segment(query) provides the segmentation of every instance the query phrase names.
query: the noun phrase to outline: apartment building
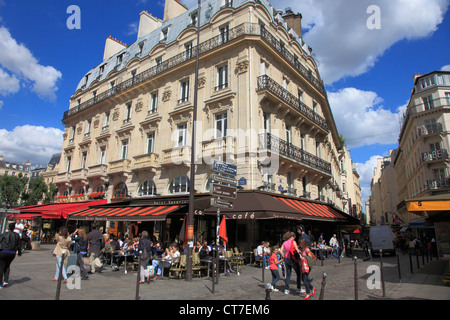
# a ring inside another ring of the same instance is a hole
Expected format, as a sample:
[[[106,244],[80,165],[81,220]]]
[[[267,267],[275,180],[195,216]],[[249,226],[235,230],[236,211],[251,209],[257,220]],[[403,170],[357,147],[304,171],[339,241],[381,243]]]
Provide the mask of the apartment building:
[[[8,161],[5,159],[3,155],[0,155],[0,177],[6,175],[17,176],[21,173],[23,177],[30,177],[31,169],[31,163],[32,162],[28,161],[24,163],[19,163]]]
[[[301,15],[290,10],[276,10],[267,0],[204,0],[199,13],[198,7],[188,8],[175,0],[166,0],[163,20],[145,11],[141,12],[138,37],[133,44],[128,45],[110,36],[106,39],[103,61],[82,78],[63,117],[65,128],[61,158],[55,180],[59,195],[88,194],[103,191],[110,202],[117,202],[129,199],[184,195],[194,187],[196,194],[209,193],[210,184],[211,159],[216,159],[236,164],[240,190],[254,190],[324,203],[348,213],[348,201],[342,192],[342,169],[340,159],[343,155],[336,127],[324,87],[310,49],[302,40]],[[189,180],[195,89],[198,95],[196,131],[196,165],[194,185]],[[199,51],[198,82],[195,77],[197,48]],[[200,45],[197,46],[197,24],[200,20]]]

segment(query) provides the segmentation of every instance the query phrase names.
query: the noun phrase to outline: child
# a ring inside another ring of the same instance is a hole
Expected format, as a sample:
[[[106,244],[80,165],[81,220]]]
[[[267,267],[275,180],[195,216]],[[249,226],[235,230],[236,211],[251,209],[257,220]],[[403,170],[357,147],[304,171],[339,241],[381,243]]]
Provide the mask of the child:
[[[280,280],[280,274],[279,276],[278,265],[282,262],[280,261],[279,261],[277,257],[279,250],[278,246],[274,246],[271,251],[271,255],[269,260],[270,266],[269,266],[272,276],[272,280],[271,287],[272,291],[279,291],[279,290],[275,288],[275,284]]]

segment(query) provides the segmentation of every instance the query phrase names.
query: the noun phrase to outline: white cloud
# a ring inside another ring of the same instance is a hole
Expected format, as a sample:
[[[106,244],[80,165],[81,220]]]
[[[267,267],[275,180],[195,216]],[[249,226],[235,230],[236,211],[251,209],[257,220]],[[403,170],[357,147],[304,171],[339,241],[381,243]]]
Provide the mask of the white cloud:
[[[396,144],[400,129],[400,117],[406,106],[399,107],[396,114],[382,106],[383,99],[378,96],[375,92],[369,91],[365,91],[354,88],[345,88],[335,92],[330,92],[328,96],[339,134],[342,134],[348,147],[351,148],[379,143],[380,144]]]
[[[360,176],[359,181],[361,189],[361,202],[364,208],[366,202],[371,193],[371,189],[370,187],[374,169],[377,165],[377,159],[382,158],[382,156],[378,155],[373,155],[364,163],[355,163],[357,171]]]
[[[400,41],[406,39],[410,40],[425,37],[431,35],[442,21],[449,4],[449,0],[300,0],[294,1],[280,0],[273,3],[279,10],[290,6],[293,11],[302,13],[303,18],[302,23],[305,31],[304,39],[307,44],[312,47],[319,63],[319,68],[325,83],[329,84],[348,76],[357,76],[366,72],[372,68],[388,48]],[[366,22],[373,14],[366,11],[370,5],[377,5],[380,9],[380,29],[369,29]]]
[[[18,79],[13,75],[9,75],[7,72],[0,68],[0,95],[7,96],[5,95],[16,93],[20,90],[20,83]]]
[[[28,48],[23,44],[19,44],[12,36],[8,29],[4,27],[0,27],[0,65],[11,73],[10,79],[20,80],[25,86],[31,83],[32,89],[40,98],[48,99],[53,102],[56,98],[57,82],[62,76],[61,72],[50,66],[44,66],[40,64],[37,58],[35,58]]]
[[[40,126],[25,125],[16,127],[11,132],[0,128],[0,154],[4,156],[7,160],[14,162],[22,163],[30,160],[33,165],[46,165],[53,154],[61,152],[63,140],[63,131],[56,128],[47,128]]]
[[[450,64],[448,65],[446,65],[441,68],[441,71],[450,71]]]
[[[129,24],[128,28],[128,32],[127,30],[126,35],[130,36],[133,35],[137,35],[138,32],[139,22],[137,21],[134,22]]]

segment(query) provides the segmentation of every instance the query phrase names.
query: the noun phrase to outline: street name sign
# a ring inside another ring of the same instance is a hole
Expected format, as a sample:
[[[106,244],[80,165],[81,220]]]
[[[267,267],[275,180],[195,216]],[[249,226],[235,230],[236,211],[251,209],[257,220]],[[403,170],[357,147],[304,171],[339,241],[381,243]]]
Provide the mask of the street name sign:
[[[233,176],[236,176],[237,174],[237,166],[231,164],[216,160],[214,160],[212,166],[212,170],[216,172]]]
[[[233,208],[233,204],[232,202],[221,199],[216,198],[212,198],[211,201],[211,206],[223,208],[231,209]]]
[[[213,183],[212,186],[211,190],[211,194],[217,196],[232,199],[236,199],[237,197],[237,189],[234,187],[230,187],[217,184]]]

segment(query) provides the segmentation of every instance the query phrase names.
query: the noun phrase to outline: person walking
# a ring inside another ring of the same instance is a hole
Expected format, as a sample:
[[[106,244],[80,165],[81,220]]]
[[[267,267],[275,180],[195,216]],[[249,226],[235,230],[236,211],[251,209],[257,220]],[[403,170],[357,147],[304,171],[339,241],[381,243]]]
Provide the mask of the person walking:
[[[84,264],[83,257],[87,255],[87,251],[88,243],[86,230],[83,228],[79,228],[81,229],[76,229],[74,233],[72,235],[72,240],[75,242],[74,251],[77,255],[77,265],[80,269],[81,273],[81,279],[84,280],[88,280],[89,277],[86,268]]]
[[[280,280],[280,274],[279,276],[278,266],[281,262],[282,261],[278,260],[279,248],[278,246],[274,246],[271,251],[270,259],[269,260],[270,266],[270,270],[272,275],[272,279],[271,286],[272,291],[279,291],[279,290],[275,288],[275,284]]]
[[[16,253],[20,256],[22,255],[20,237],[18,233],[14,232],[15,224],[11,223],[8,227],[8,231],[7,231],[0,235],[0,289],[7,286],[8,284],[10,272],[10,266],[12,262],[16,257]]]
[[[92,231],[87,235],[88,245],[88,250],[90,269],[90,273],[94,274],[97,266],[97,271],[101,272],[103,269],[103,265],[99,258],[99,254],[101,250],[105,243],[104,237],[100,230],[97,229],[97,224],[93,222],[92,226]]]
[[[59,234],[57,238],[57,243],[52,255],[56,256],[56,271],[55,275],[51,281],[58,281],[60,273],[60,268],[62,267],[63,284],[67,282],[67,273],[64,264],[65,259],[67,258],[70,253],[69,250],[69,246],[72,241],[70,236],[66,227],[60,227]],[[63,258],[64,255],[64,260]]]
[[[333,237],[330,239],[329,244],[329,245],[332,249],[333,253],[332,255],[336,258],[338,259],[339,257],[339,244],[337,239],[336,234],[333,234]]]
[[[284,294],[290,294],[289,284],[292,271],[292,267],[295,271],[297,276],[297,293],[302,293],[301,286],[301,274],[300,270],[299,261],[294,255],[294,253],[300,254],[300,252],[296,242],[295,241],[296,236],[294,232],[289,231],[284,234],[283,238],[284,242],[282,246],[280,251],[281,255],[284,259],[286,270],[285,285],[285,289]]]
[[[301,255],[300,253],[302,268],[302,279],[305,286],[306,292],[306,296],[303,298],[306,300],[315,295],[316,290],[312,285],[310,282],[309,277],[308,277],[312,267],[312,263],[313,259],[312,253],[309,248],[307,244],[307,240],[303,237],[300,241],[300,243]],[[312,258],[310,259],[306,258],[308,257]]]
[[[145,277],[144,270],[147,269],[147,265],[150,259],[151,249],[151,243],[149,239],[149,236],[147,231],[143,231],[142,234],[141,238],[138,245],[139,260],[140,274],[140,284],[143,284],[144,282]],[[150,281],[150,275],[148,275],[147,278],[147,283],[151,282]]]

